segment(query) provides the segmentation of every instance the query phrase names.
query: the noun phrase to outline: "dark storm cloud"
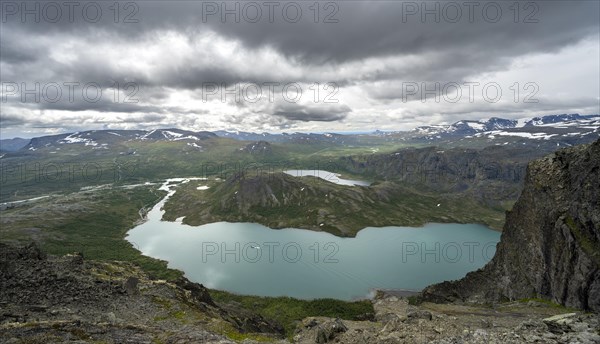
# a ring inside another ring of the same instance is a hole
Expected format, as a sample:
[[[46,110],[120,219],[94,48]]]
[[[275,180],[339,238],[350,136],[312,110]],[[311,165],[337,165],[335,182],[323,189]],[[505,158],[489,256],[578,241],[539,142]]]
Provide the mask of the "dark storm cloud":
[[[537,8],[520,7],[518,22],[515,24],[515,11],[510,8],[513,2],[499,1],[475,1],[472,18],[468,18],[470,9],[461,2],[452,2],[463,14],[456,23],[450,22],[454,15],[445,2],[430,1],[425,4],[399,1],[361,2],[355,1],[337,2],[337,8],[324,9],[326,3],[320,3],[318,23],[314,23],[315,13],[308,7],[313,3],[293,2],[275,2],[273,22],[268,19],[268,8],[258,1],[263,15],[258,22],[252,23],[244,11],[244,2],[232,1],[224,4],[230,9],[239,4],[239,24],[231,14],[222,21],[221,2],[199,1],[135,1],[135,8],[122,9],[115,23],[115,12],[109,8],[110,3],[96,2],[104,9],[98,23],[91,23],[81,11],[75,10],[72,24],[65,10],[58,23],[50,23],[42,17],[39,23],[34,22],[33,16],[26,16],[26,23],[21,23],[20,13],[7,16],[5,25],[24,27],[34,33],[60,32],[67,35],[76,34],[94,37],[100,29],[125,39],[135,40],[149,31],[167,29],[185,33],[191,36],[209,29],[238,40],[249,48],[268,46],[273,47],[283,54],[306,64],[337,63],[376,56],[421,54],[432,51],[451,51],[457,54],[446,62],[450,65],[459,57],[484,54],[494,60],[499,57],[516,55],[538,51],[552,51],[575,41],[592,32],[597,32],[598,18],[598,3],[594,1],[536,1]],[[282,9],[289,3],[297,4],[303,12],[297,23],[290,23]],[[433,15],[427,15],[423,22],[420,7],[415,14],[410,14],[413,4],[430,8],[439,7],[439,23]],[[207,16],[207,6],[218,5],[217,14]],[[502,12],[497,22],[493,22],[497,6]],[[338,23],[324,23],[328,14]],[[537,20],[537,23],[523,23],[526,19]],[[80,2],[82,10],[87,2]],[[490,7],[487,3],[497,4]]]
[[[123,116],[119,118],[120,121],[124,123],[144,123],[159,122],[165,119],[165,116],[156,114],[143,114],[145,115],[135,116]]]
[[[0,114],[0,125],[6,127],[15,126],[19,126],[27,123],[27,121],[25,118],[12,114]]]
[[[0,116],[0,124],[5,128],[14,128],[22,125],[26,125],[31,127],[44,128],[56,127],[55,119],[51,118],[48,114],[43,111],[34,117],[11,114]],[[60,126],[64,126],[72,128],[85,128],[85,125],[93,125],[97,127],[96,125],[109,124],[113,121],[101,118],[87,118],[84,120],[76,115],[72,114],[65,116],[61,116],[60,121]],[[157,114],[126,114],[118,117],[119,123],[126,124],[146,125],[150,123],[160,123],[166,119],[165,115]]]
[[[35,101],[31,96],[28,102],[23,102],[19,99],[12,98],[2,103],[2,106],[22,107],[32,110],[61,110],[73,112],[93,110],[92,111],[104,112],[127,113],[141,112],[152,113],[161,113],[174,112],[176,113],[185,112],[185,110],[179,108],[173,107],[168,108],[154,105],[147,105],[135,103],[115,102],[110,98],[113,96],[107,96],[101,97],[97,100],[74,99],[71,103],[65,95],[63,100],[55,102],[45,101],[41,96],[39,101]]]
[[[21,35],[17,33],[13,34],[7,32],[8,28],[3,27],[0,42],[0,55],[2,63],[13,64],[25,64],[33,62],[39,59],[44,49],[41,47],[37,47],[27,43],[27,36]]]
[[[598,3],[594,1],[535,1],[537,8],[520,6],[518,20],[515,24],[515,10],[511,9],[512,1],[474,1],[472,18],[468,18],[470,9],[461,2],[442,2],[430,1],[425,4],[407,1],[360,2],[356,1],[336,2],[337,7],[324,8],[328,2],[321,2],[316,24],[315,12],[309,8],[312,2],[275,2],[272,23],[268,15],[268,7],[258,0],[262,15],[256,23],[252,22],[244,3],[240,1],[225,2],[229,10],[239,6],[237,24],[234,16],[228,15],[222,20],[221,2],[199,1],[140,1],[125,10],[123,3],[116,18],[110,2],[92,2],[103,9],[98,22],[91,22],[95,17],[95,6],[87,9],[88,14],[83,14],[86,2],[82,2],[75,8],[72,23],[69,19],[67,8],[63,5],[63,14],[55,24],[44,19],[43,10],[38,24],[31,15],[26,15],[26,23],[21,23],[20,9],[16,15],[6,15],[6,24],[24,26],[36,33],[60,32],[66,34],[92,35],[101,29],[134,41],[148,31],[168,29],[193,35],[209,29],[242,41],[248,47],[271,46],[286,55],[308,63],[335,63],[375,56],[398,54],[420,54],[433,50],[462,50],[485,52],[491,56],[495,51],[510,55],[534,51],[556,49],[598,28]],[[423,10],[434,8],[439,5],[439,19],[429,13],[422,21]],[[295,6],[303,11],[297,23],[290,22]],[[208,6],[218,5],[216,14],[208,14]],[[285,16],[283,9],[291,3],[295,4]],[[456,7],[462,12],[459,20],[454,19]],[[411,15],[414,3],[418,5],[417,13]],[[494,23],[498,6],[502,12]],[[325,23],[328,16],[337,23]],[[537,20],[537,23],[522,23],[526,20]],[[44,3],[29,1],[29,9],[36,3]]]
[[[80,125],[84,124],[79,117],[62,118],[58,124],[50,118],[43,112],[40,112],[37,116],[33,117],[25,116],[17,114],[0,115],[0,126],[5,129],[8,128],[14,128],[22,126],[29,128],[56,128],[57,126]],[[88,119],[86,122],[90,122]]]
[[[303,105],[295,103],[283,103],[276,106],[273,113],[276,116],[285,118],[289,120],[306,122],[311,121],[319,121],[323,122],[336,121],[346,118],[351,109],[347,106],[343,105],[335,105],[331,104],[323,105],[318,105],[314,104],[308,105]]]
[[[421,54],[431,51],[445,51],[464,52],[463,57],[474,53],[495,56],[508,56],[537,51],[552,51],[597,30],[598,20],[598,3],[587,1],[537,1],[538,11],[529,19],[537,19],[538,23],[523,23],[527,14],[532,13],[532,9],[521,9],[519,21],[515,23],[514,13],[509,8],[513,2],[502,1],[490,2],[498,5],[502,12],[497,23],[493,21],[495,12],[483,1],[477,1],[472,23],[466,12],[467,8],[456,2],[463,11],[462,19],[455,23],[449,22],[443,14],[437,23],[434,16],[428,15],[422,21],[420,8],[416,15],[407,15],[404,21],[403,15],[407,13],[407,2],[396,1],[366,2],[338,2],[339,10],[336,15],[338,23],[314,23],[306,6],[302,6],[306,12],[301,21],[293,25],[285,23],[258,25],[242,21],[235,25],[219,20],[209,21],[210,27],[219,32],[240,39],[249,47],[266,45],[273,46],[288,56],[294,57],[306,63],[336,63],[376,56]],[[446,2],[428,1],[425,6],[433,7],[438,4],[441,12]],[[483,15],[483,8],[488,8],[487,14]]]
[[[165,112],[165,109],[157,106],[149,106],[132,103],[116,103],[109,100],[102,99],[96,102],[91,102],[83,101],[70,103],[66,102],[54,103],[48,103],[42,106],[46,109],[51,110],[80,111],[93,110],[100,112],[118,112],[122,113],[145,112],[156,112],[160,113]]]

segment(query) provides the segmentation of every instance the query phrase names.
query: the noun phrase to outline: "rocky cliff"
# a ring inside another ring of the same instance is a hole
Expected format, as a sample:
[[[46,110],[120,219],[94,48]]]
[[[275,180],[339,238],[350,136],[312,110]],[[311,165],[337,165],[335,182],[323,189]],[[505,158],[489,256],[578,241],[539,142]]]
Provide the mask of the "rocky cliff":
[[[506,201],[515,201],[518,197],[521,190],[526,168],[528,162],[546,154],[541,150],[536,150],[528,147],[516,148],[497,146],[492,146],[481,149],[430,147],[419,148],[405,148],[391,154],[378,154],[363,156],[351,156],[341,158],[339,163],[340,169],[344,169],[354,173],[369,176],[375,179],[398,182],[414,186],[421,190],[430,190],[440,194],[462,194],[469,198],[490,206],[501,204]]]
[[[590,144],[564,149],[529,164],[522,193],[512,210],[508,212],[503,233],[494,258],[483,268],[470,274],[458,281],[446,282],[428,287],[423,292],[424,299],[438,302],[451,301],[475,301],[492,302],[534,297],[541,297],[563,305],[600,312],[600,140]]]

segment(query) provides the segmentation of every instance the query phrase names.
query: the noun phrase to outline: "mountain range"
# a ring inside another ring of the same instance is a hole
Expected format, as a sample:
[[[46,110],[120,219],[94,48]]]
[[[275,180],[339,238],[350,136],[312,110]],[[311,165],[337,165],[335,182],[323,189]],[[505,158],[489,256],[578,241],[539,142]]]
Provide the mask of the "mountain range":
[[[420,126],[411,132],[415,135],[422,135],[423,137],[452,136],[486,135],[491,136],[497,135],[504,136],[517,136],[538,139],[543,139],[560,134],[556,129],[570,129],[574,132],[585,134],[589,133],[589,130],[596,131],[600,128],[600,116],[596,115],[563,114],[559,115],[551,115],[540,117],[527,118],[516,120],[512,120],[495,117],[484,120],[475,121],[469,120],[462,120],[449,125]]]
[[[103,149],[111,144],[126,141],[184,141],[193,146],[194,142],[206,139],[220,137],[243,141],[288,142],[304,144],[321,143],[344,145],[387,142],[418,143],[442,143],[450,141],[484,141],[488,144],[512,144],[516,141],[541,141],[552,142],[554,146],[568,146],[593,141],[600,133],[600,115],[559,114],[515,120],[493,117],[486,120],[461,120],[449,125],[439,125],[421,126],[409,131],[376,131],[365,134],[313,133],[260,133],[237,131],[192,131],[177,129],[133,130],[94,130],[39,137],[28,139],[17,138],[0,140],[0,151],[11,152],[22,150],[34,151],[43,147],[59,147],[66,144],[81,144],[92,149]]]

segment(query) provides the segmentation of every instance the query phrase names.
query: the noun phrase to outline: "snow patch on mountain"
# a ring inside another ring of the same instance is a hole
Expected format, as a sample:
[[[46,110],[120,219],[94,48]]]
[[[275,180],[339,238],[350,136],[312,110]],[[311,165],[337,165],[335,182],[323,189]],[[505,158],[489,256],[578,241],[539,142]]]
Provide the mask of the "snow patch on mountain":
[[[526,138],[533,139],[549,139],[554,136],[557,136],[558,134],[535,133],[521,132],[516,132],[496,131],[486,132],[485,134],[492,138],[496,135],[501,136],[513,136]]]
[[[475,130],[484,130],[485,128],[485,124],[477,122],[466,122],[466,124],[470,127]]]
[[[140,137],[141,141],[142,140],[148,139],[148,137],[156,132],[156,130],[151,130],[153,131],[148,132]]]
[[[161,131],[161,132],[164,137],[168,140],[171,140],[182,137],[183,135],[183,134],[170,131],[164,130]]]
[[[71,134],[60,141],[59,143],[63,144],[67,144],[82,143],[86,145],[84,146],[96,146],[99,144],[98,143],[91,139],[81,137],[79,132],[78,132]]]
[[[194,142],[188,142],[187,145],[188,146],[201,150],[203,149],[203,147]]]

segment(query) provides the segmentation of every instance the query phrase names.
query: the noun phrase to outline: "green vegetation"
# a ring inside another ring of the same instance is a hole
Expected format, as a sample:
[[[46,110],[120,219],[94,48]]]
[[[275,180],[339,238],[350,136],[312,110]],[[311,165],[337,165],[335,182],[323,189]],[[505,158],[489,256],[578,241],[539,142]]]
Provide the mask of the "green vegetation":
[[[165,205],[165,219],[171,221],[184,216],[184,223],[191,225],[199,225],[219,221],[260,223],[271,228],[295,227],[328,232],[338,236],[355,236],[358,231],[366,227],[403,226],[421,226],[428,222],[449,223],[481,223],[500,230],[504,222],[505,208],[485,206],[464,195],[438,195],[417,190],[407,185],[388,182],[376,182],[370,187],[362,187],[339,185],[312,177],[295,177],[280,173],[269,173],[258,176],[231,178],[223,182],[205,181],[180,185],[175,193]],[[209,190],[197,190],[197,185],[210,185]]]
[[[538,297],[534,297],[532,298],[526,298],[517,300],[517,302],[522,303],[526,303],[533,302],[537,303],[542,304],[548,307],[562,310],[567,311],[579,311],[578,309],[564,306],[553,302],[547,299],[545,299]]]
[[[359,145],[349,146],[326,143],[301,144],[293,143],[272,143],[272,152],[268,155],[252,155],[239,151],[249,143],[226,138],[214,138],[198,142],[202,149],[192,148],[182,141],[121,141],[101,150],[78,144],[61,145],[59,151],[51,147],[42,147],[33,152],[2,159],[0,166],[1,178],[0,202],[4,202],[36,197],[52,193],[65,194],[79,191],[83,187],[113,183],[120,184],[131,184],[183,176],[226,176],[244,169],[262,168],[279,170],[323,167],[339,156],[355,154],[371,154],[375,151],[392,151],[404,146],[397,143],[386,143],[370,139]],[[118,165],[123,167],[122,175],[118,173]],[[135,152],[135,154],[123,154],[127,152]],[[331,172],[339,172],[337,167]]]
[[[409,305],[419,305],[423,302],[422,298],[418,295],[414,295],[416,296],[408,296],[407,298]]]
[[[127,231],[140,219],[139,211],[143,208],[150,208],[165,194],[147,186],[129,189],[117,188],[76,193],[61,197],[55,197],[17,206],[2,211],[2,236],[4,241],[27,241],[36,240],[46,252],[59,255],[80,252],[88,259],[103,261],[121,260],[137,264],[152,277],[163,279],[175,279],[183,274],[179,271],[167,268],[166,262],[144,256],[124,239]]]
[[[600,265],[600,245],[589,238],[580,230],[580,227],[572,217],[566,216],[565,222],[570,229],[572,234],[580,245],[584,252],[593,259],[594,259],[597,265]]]
[[[240,295],[230,293],[223,291],[211,290],[210,294],[215,301],[219,303],[226,303],[235,302],[239,304],[244,308],[256,311],[265,318],[272,319],[283,325],[287,335],[291,336],[298,322],[304,318],[312,316],[320,316],[354,320],[369,318],[374,314],[373,306],[369,300],[349,302],[331,299],[301,300],[288,297],[267,297]]]

